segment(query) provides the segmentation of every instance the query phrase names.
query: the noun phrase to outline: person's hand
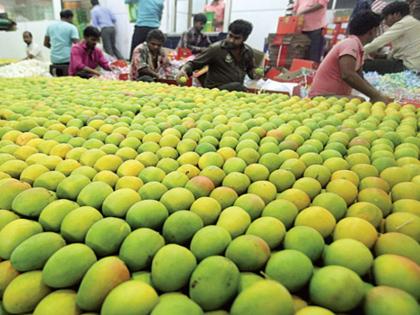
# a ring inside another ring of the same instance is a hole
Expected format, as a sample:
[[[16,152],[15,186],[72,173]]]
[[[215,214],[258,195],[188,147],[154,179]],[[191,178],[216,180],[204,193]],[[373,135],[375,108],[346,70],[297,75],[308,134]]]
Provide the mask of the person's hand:
[[[176,80],[179,84],[183,85],[184,84],[188,81],[188,76],[185,71],[181,69],[176,76]]]
[[[254,79],[257,80],[258,80],[264,77],[264,69],[262,68],[256,68],[254,71]]]
[[[392,98],[385,96],[381,94],[376,97],[371,98],[371,103],[382,102],[386,104],[392,103],[394,100]]]

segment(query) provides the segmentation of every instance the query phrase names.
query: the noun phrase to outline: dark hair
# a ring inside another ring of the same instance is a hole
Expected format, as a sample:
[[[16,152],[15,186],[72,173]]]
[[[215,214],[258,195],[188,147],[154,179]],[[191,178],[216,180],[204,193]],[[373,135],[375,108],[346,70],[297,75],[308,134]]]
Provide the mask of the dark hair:
[[[97,0],[91,0],[91,4],[92,6],[99,5],[99,1]]]
[[[162,31],[156,29],[151,31],[150,31],[147,36],[146,41],[149,42],[152,40],[156,40],[163,43],[166,41],[166,38]]]
[[[201,23],[205,24],[207,23],[207,19],[206,15],[202,13],[198,13],[193,16],[193,21],[194,23],[199,22],[203,22]]]
[[[31,32],[29,31],[24,31],[22,35],[28,34],[32,39],[33,37],[33,36]]]
[[[250,22],[243,20],[240,19],[236,20],[229,25],[229,31],[236,35],[242,35],[245,41],[248,38],[252,31],[253,27],[253,26]]]
[[[68,10],[64,10],[60,12],[60,16],[63,20],[63,18],[66,19],[72,18],[74,16],[72,11],[67,9]]]
[[[92,26],[88,26],[84,29],[83,34],[83,35],[85,38],[88,37],[100,38],[100,31],[96,28]]]
[[[396,1],[388,4],[382,11],[382,16],[385,17],[396,13],[400,13],[402,17],[404,17],[410,14],[410,8],[408,3],[400,1]]]
[[[359,36],[363,35],[367,33],[371,30],[379,26],[382,20],[381,16],[369,10],[367,11],[363,11],[357,14],[350,20],[348,28],[350,35],[354,35]]]

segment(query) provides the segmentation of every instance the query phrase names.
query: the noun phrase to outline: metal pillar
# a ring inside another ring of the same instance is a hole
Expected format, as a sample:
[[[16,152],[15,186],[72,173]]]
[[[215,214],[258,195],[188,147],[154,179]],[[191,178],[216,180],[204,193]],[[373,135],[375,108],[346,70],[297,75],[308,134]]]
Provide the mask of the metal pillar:
[[[227,33],[228,31],[229,24],[231,23],[231,19],[232,11],[233,0],[225,0],[225,8],[224,19],[223,28],[223,32]]]
[[[192,25],[192,17],[193,5],[192,0],[188,0],[188,4],[187,17],[187,21],[188,29],[190,29]]]

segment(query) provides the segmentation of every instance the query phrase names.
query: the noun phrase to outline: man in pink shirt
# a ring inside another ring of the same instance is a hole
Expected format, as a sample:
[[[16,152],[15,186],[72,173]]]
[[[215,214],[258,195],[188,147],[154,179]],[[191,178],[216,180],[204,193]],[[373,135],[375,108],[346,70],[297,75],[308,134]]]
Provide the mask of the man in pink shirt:
[[[379,26],[381,22],[381,17],[370,11],[364,11],[354,16],[349,25],[349,37],[333,47],[321,64],[316,73],[309,95],[310,97],[321,96],[351,97],[352,89],[359,91],[370,98],[371,102],[381,101],[389,104],[392,100],[384,96],[372,86],[363,78],[362,71],[364,56],[363,46],[372,41],[375,37]]]
[[[297,15],[303,15],[304,17],[303,33],[307,35],[310,38],[311,42],[306,58],[313,61],[319,63],[323,53],[324,43],[323,28],[327,25],[326,15],[327,11],[327,7],[329,0],[296,0],[294,6],[293,12]]]
[[[106,59],[103,53],[96,45],[100,38],[100,31],[94,27],[89,26],[84,29],[84,40],[79,43],[73,45],[71,51],[69,71],[69,76],[79,76],[83,78],[90,78],[96,76],[100,76],[100,72],[95,69],[99,66],[106,70],[111,70],[109,63]]]
[[[215,20],[214,18],[215,24],[215,30],[218,32],[222,32],[223,30],[224,18],[225,4],[223,0],[213,0],[211,3],[205,6],[205,12],[214,12],[215,14]]]

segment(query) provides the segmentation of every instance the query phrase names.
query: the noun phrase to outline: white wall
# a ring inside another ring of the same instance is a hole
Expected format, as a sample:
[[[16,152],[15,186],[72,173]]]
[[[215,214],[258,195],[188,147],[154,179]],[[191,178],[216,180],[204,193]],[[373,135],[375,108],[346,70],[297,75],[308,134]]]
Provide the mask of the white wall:
[[[36,22],[23,22],[17,24],[17,31],[10,32],[0,31],[0,41],[1,45],[0,52],[0,58],[7,58],[22,59],[26,57],[26,44],[23,42],[22,35],[24,31],[30,31],[33,35],[33,41],[39,45],[43,46],[43,40],[45,35],[46,30],[47,26],[53,21],[38,21]],[[49,58],[49,51],[47,48],[43,47],[43,54],[45,59],[48,60]]]
[[[278,16],[284,15],[288,0],[232,0],[232,6],[231,21],[240,18],[247,20],[254,24],[254,29],[248,41],[250,45],[258,49],[262,49],[264,44],[264,39],[268,34],[276,31]],[[33,32],[35,41],[41,45],[46,28],[50,21],[41,21],[39,22],[18,23],[18,32],[0,32],[0,43],[8,43],[6,46],[1,44],[0,53],[0,58],[23,58],[25,49],[24,44],[21,38],[22,32],[27,29]],[[129,23],[128,9],[123,0],[100,0],[101,4],[109,8],[116,14],[117,20],[117,45],[125,57],[128,57],[134,25]],[[187,0],[178,0],[178,4],[176,18],[176,32],[183,32],[187,27],[187,15],[188,9]],[[174,0],[165,0],[165,6],[162,18],[161,29],[165,32],[170,32],[174,23],[173,8]],[[193,13],[202,12],[206,0],[193,0]],[[61,0],[52,0],[54,4],[54,9],[56,16],[60,10],[56,3]],[[48,55],[48,49],[45,54]]]
[[[289,0],[232,0],[232,6],[231,21],[238,19],[243,19],[253,23],[253,31],[248,40],[248,44],[257,49],[262,50],[264,46],[264,40],[269,33],[275,33],[277,27],[278,17],[284,15]]]

